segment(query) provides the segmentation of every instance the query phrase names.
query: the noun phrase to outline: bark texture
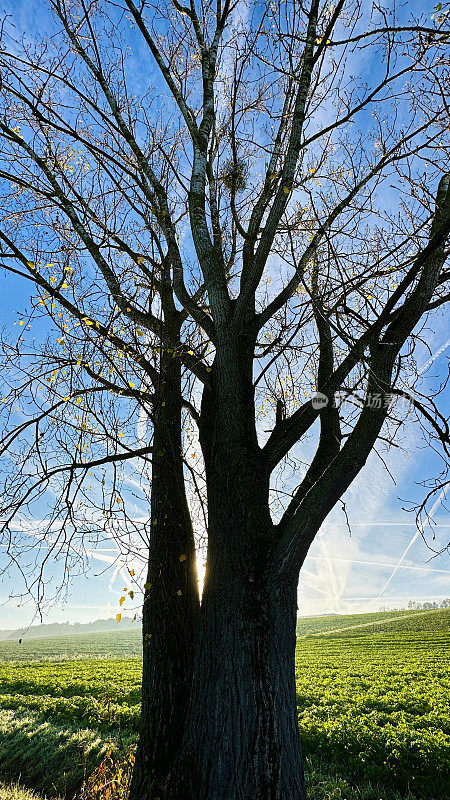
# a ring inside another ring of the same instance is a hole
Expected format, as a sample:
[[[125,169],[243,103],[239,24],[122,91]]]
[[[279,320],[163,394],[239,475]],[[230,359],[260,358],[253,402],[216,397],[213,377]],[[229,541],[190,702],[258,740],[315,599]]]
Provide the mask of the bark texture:
[[[168,354],[162,357],[161,381],[155,402],[154,417],[154,445],[151,500],[152,518],[147,581],[143,612],[143,664],[142,705],[139,742],[129,800],[149,800],[161,796],[169,772],[179,752],[190,694],[197,622],[199,606],[194,537],[184,487],[181,442],[181,400],[179,363]]]
[[[297,717],[294,675],[295,623],[295,592],[289,591],[272,596],[241,584],[221,598],[217,589],[205,602],[190,712],[181,760],[181,769],[176,788],[169,795],[172,800],[287,800],[301,800],[305,797]]]
[[[202,602],[191,699],[180,759],[169,783],[169,800],[302,800],[305,796],[296,703],[294,665],[297,599],[297,579],[273,572],[273,560],[276,531],[269,512],[269,474],[262,459],[256,436],[248,339],[243,336],[235,340],[225,335],[217,354],[212,392],[204,393],[202,412],[204,423],[201,433],[208,485],[209,537],[207,571]]]

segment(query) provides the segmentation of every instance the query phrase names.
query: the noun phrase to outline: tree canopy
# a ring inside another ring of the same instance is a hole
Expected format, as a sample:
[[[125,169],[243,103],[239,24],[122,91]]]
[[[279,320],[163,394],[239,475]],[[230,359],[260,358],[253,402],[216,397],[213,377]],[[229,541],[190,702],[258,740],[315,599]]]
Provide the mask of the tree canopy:
[[[2,348],[10,386],[3,399],[9,420],[3,440],[3,528],[11,558],[21,565],[30,541],[12,536],[14,519],[36,508],[46,491],[55,498],[42,533],[54,554],[77,560],[99,528],[129,552],[141,541],[155,577],[145,584],[148,598],[157,577],[169,572],[161,599],[189,594],[187,614],[197,663],[179,764],[186,766],[195,751],[190,797],[223,800],[230,778],[222,762],[211,769],[211,783],[198,788],[204,765],[197,751],[201,710],[229,680],[234,667],[225,659],[215,687],[208,683],[205,652],[234,652],[244,629],[245,656],[258,676],[257,702],[241,723],[258,743],[272,736],[273,720],[286,716],[280,757],[259,752],[251,779],[244,770],[237,779],[258,797],[284,798],[289,785],[302,793],[300,774],[288,771],[296,737],[289,674],[274,666],[275,643],[294,639],[279,623],[285,611],[292,622],[299,571],[319,528],[381,441],[390,448],[405,417],[395,398],[406,397],[443,459],[443,472],[429,488],[425,504],[446,488],[449,427],[437,400],[445,385],[423,397],[414,353],[448,298],[447,242],[450,229],[449,148],[445,69],[449,32],[446,12],[439,3],[431,19],[355,2],[201,3],[68,2],[49,0],[54,29],[50,38],[36,42],[24,37],[5,19],[0,54],[1,266],[30,284],[32,296],[28,317],[19,320],[19,338],[4,337]],[[185,486],[190,481],[191,508],[203,509],[208,557],[198,637],[194,546]],[[145,498],[152,483],[151,513],[142,517],[127,509],[119,479],[121,465],[142,460],[134,490]],[[227,733],[202,734],[207,764],[238,724],[230,715]],[[297,487],[281,494],[282,467],[288,457],[294,466]],[[315,450],[304,469],[296,446],[311,435]],[[277,679],[290,696],[281,709],[272,698]],[[27,332],[38,321],[50,332],[47,343]],[[42,596],[47,558],[41,554],[36,593]],[[28,404],[19,425],[12,415],[18,396]],[[156,611],[143,632],[149,643],[158,625]],[[185,584],[179,589],[179,565],[185,563]],[[239,690],[247,698],[245,668]]]

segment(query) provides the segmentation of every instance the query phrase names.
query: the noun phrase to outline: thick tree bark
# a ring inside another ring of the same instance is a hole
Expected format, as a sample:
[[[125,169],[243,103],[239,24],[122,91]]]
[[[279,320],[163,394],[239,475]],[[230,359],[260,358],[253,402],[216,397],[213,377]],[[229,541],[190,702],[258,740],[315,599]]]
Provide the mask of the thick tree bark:
[[[201,435],[206,467],[209,517],[207,571],[201,609],[191,699],[180,758],[169,781],[168,796],[171,800],[303,800],[305,796],[297,713],[294,669],[297,601],[297,578],[274,574],[273,563],[276,535],[269,508],[269,474],[265,468],[257,442],[254,424],[251,371],[242,366],[239,373],[228,370],[233,358],[222,360],[220,351],[216,358],[215,386],[210,394],[204,392],[202,412],[204,423]],[[243,359],[247,348],[245,340],[236,346]],[[234,348],[233,342],[228,340],[223,349]]]
[[[297,598],[297,581],[271,574],[271,526],[250,542],[246,535],[246,526],[261,523],[261,508],[268,510],[267,502],[261,507],[259,491],[255,491],[253,504],[243,504],[236,514],[225,500],[222,512],[222,548],[211,554],[207,584],[202,602],[200,628],[195,664],[191,702],[180,762],[169,792],[170,800],[301,800],[305,797],[297,712],[294,670]],[[239,534],[242,541],[241,549],[233,546]],[[240,533],[235,526],[240,516]],[[226,537],[231,544],[223,548]]]
[[[296,704],[294,673],[295,621],[295,592],[287,591],[285,597],[263,598],[258,592],[251,599],[242,585],[221,599],[210,597],[205,605],[201,639],[197,658],[191,708],[181,762],[182,776],[170,800],[301,800],[305,797]]]
[[[139,742],[129,800],[151,800],[161,795],[168,774],[179,752],[190,694],[196,630],[199,605],[194,538],[184,486],[181,444],[181,395],[179,362],[169,353],[161,357],[161,381],[155,401],[151,506],[151,530],[147,581],[143,611],[143,660],[142,705]]]

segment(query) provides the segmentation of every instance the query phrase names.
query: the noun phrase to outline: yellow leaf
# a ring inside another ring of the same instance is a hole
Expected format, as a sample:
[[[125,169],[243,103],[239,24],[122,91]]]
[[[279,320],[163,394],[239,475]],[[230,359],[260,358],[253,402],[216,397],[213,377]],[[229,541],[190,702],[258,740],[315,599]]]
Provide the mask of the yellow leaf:
[[[21,325],[19,326],[21,326],[25,325],[25,321],[21,320],[19,324]]]
[[[187,558],[186,554],[181,554],[179,558],[179,561],[182,562],[186,560]]]
[[[152,583],[148,582],[147,581],[144,585],[144,589],[147,591],[149,591],[151,589],[152,585]]]
[[[129,570],[130,577],[131,576],[133,577],[135,574],[134,568],[133,570]]]
[[[124,597],[126,596],[122,596],[119,601],[119,605],[121,606],[124,602],[126,598]]]
[[[65,289],[69,288],[67,283],[65,281],[62,285],[62,288]]]
[[[116,616],[116,620],[118,624],[121,620],[121,616],[122,616],[119,612]]]
[[[178,596],[182,596],[182,590],[178,590],[177,594]]]

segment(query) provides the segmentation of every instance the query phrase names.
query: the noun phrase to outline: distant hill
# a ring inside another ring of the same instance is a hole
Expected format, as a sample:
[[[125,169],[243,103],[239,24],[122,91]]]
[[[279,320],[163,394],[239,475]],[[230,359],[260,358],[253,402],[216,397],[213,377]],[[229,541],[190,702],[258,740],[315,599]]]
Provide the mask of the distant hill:
[[[384,633],[389,634],[430,631],[435,632],[439,630],[446,631],[450,630],[450,608],[386,611],[334,616],[321,616],[299,619],[297,623],[297,635],[301,638],[313,636],[340,637],[367,636]]]
[[[345,640],[347,648],[352,642],[356,648],[363,641],[366,647],[380,648],[384,644],[387,650],[394,644],[403,640],[420,641],[426,650],[428,639],[435,641],[447,641],[450,628],[450,613],[450,609],[412,610],[392,612],[376,612],[367,614],[318,616],[299,620],[297,631],[300,649],[315,640],[319,648],[321,643],[327,648],[337,646]],[[11,631],[7,632],[10,638],[0,641],[0,665],[10,662],[59,661],[71,662],[76,659],[133,659],[142,657],[142,636],[140,622],[131,623],[128,618],[122,628],[123,619],[118,625],[114,620],[100,620],[101,625],[113,624],[113,629],[94,631],[92,625],[67,625],[65,634],[37,637],[36,632],[41,632],[44,626],[35,626],[31,629],[36,635],[29,637],[25,634],[20,644],[17,630],[11,639]],[[1,712],[6,698],[0,693],[0,738],[2,722]]]
[[[81,633],[91,633],[107,631],[115,631],[119,628],[115,618],[108,619],[101,619],[88,623],[57,623],[33,625],[28,628],[23,628],[15,630],[0,630],[0,640],[15,640],[23,637],[27,639],[33,638],[52,637],[56,637]],[[120,629],[134,629],[138,630],[140,627],[140,619],[133,622],[131,618],[122,617],[120,624]]]

